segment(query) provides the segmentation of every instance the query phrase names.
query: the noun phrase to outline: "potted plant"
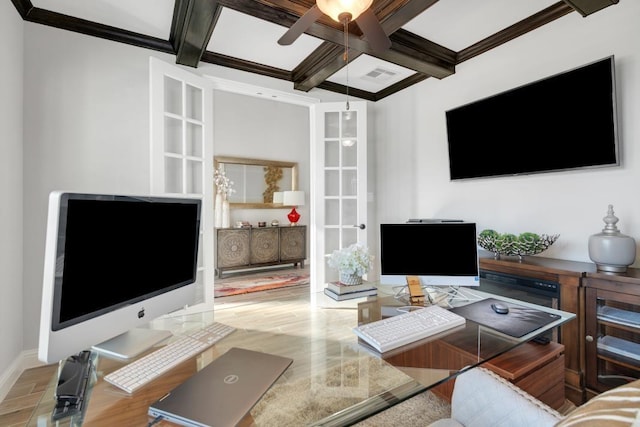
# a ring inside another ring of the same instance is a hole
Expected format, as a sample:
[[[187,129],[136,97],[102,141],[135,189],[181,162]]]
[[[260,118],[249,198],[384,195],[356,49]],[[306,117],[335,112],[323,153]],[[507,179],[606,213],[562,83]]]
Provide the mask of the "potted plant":
[[[347,285],[356,285],[362,283],[362,276],[368,272],[372,266],[373,256],[368,254],[368,248],[361,244],[355,243],[346,248],[333,251],[328,260],[328,265],[333,268],[339,271],[340,275],[340,282]]]

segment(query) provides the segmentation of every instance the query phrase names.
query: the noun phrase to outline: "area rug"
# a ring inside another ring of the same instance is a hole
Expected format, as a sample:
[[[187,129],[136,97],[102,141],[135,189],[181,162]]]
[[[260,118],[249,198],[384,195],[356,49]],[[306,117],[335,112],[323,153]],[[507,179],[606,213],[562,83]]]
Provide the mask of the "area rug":
[[[331,368],[324,374],[316,374],[309,378],[301,378],[287,382],[279,382],[268,391],[250,413],[257,426],[298,427],[312,424],[345,408],[358,403],[364,398],[371,397],[391,388],[406,383],[410,378],[390,365],[378,358],[365,356],[349,361],[344,361],[337,367]],[[450,405],[432,393],[426,391],[355,425],[362,427],[396,427],[400,425],[416,425],[425,426],[436,420],[448,417],[450,413]]]
[[[250,293],[295,286],[309,285],[310,281],[309,276],[309,270],[296,269],[291,271],[263,272],[265,273],[222,279],[217,279],[214,284],[214,298]]]

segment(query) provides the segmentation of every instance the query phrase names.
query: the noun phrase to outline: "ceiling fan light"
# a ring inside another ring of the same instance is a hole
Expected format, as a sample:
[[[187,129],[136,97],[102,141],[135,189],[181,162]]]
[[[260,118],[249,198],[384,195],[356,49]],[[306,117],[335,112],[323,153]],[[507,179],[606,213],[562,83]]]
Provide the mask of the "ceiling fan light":
[[[351,20],[355,20],[363,12],[371,6],[373,0],[316,0],[317,5],[320,10],[337,22],[341,22],[339,18],[341,14],[346,12],[351,15]]]

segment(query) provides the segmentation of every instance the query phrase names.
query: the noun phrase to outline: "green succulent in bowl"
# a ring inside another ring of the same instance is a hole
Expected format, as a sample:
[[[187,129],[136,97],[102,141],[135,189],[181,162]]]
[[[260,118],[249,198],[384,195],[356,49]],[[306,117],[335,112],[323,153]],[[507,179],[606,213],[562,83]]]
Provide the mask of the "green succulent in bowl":
[[[540,236],[538,234],[530,232],[523,232],[518,236],[518,240],[521,242],[530,243],[534,242],[538,242],[540,240]]]
[[[502,233],[496,240],[496,249],[501,253],[509,254],[512,252],[512,248],[514,244],[518,239],[516,235],[509,233]]]
[[[539,234],[531,232],[524,232],[517,235],[510,233],[499,233],[492,229],[484,229],[478,235],[478,245],[487,251],[494,252],[496,259],[499,255],[516,256],[522,257],[528,255],[534,255],[546,250],[549,246],[555,242],[559,235],[553,235]]]
[[[499,237],[499,233],[494,230],[490,229],[485,229],[479,233],[479,237],[484,238],[495,238]]]

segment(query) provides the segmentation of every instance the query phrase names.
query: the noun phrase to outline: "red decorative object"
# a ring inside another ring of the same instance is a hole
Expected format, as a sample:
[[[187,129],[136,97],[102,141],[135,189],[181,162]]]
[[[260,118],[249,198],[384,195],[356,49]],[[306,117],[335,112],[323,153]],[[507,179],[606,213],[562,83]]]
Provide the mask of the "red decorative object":
[[[295,206],[288,215],[288,218],[291,223],[291,225],[296,225],[300,218],[300,214],[296,211]]]

